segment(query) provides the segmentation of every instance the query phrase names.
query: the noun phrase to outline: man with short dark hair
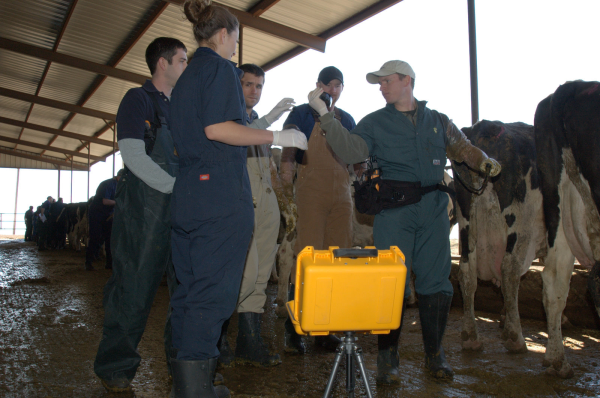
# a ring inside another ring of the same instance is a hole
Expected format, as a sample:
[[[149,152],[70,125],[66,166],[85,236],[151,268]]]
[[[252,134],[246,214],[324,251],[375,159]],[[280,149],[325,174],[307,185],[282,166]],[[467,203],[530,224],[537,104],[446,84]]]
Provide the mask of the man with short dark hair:
[[[52,204],[54,200],[52,196],[48,196],[46,201],[43,202],[40,213],[38,217],[37,231],[38,241],[38,250],[42,251],[46,249],[48,244],[49,224],[50,209]]]
[[[335,155],[326,141],[324,132],[321,127],[320,115],[307,103],[294,108],[284,123],[284,128],[297,128],[305,134],[308,140],[308,151],[302,151],[291,148],[283,148],[280,170],[287,197],[292,199],[294,195],[293,181],[296,177],[295,198],[298,215],[296,244],[294,250],[295,256],[307,246],[312,246],[317,250],[323,250],[331,246],[352,247],[352,217],[353,207],[350,188],[348,165]],[[336,118],[347,129],[351,131],[356,125],[351,115],[336,106],[344,88],[344,80],[342,72],[333,65],[320,70],[316,87],[328,95],[327,110],[334,112]],[[304,353],[306,349],[301,337],[297,334],[289,318],[286,322],[285,347],[288,352]],[[315,343],[330,350],[335,350],[341,340],[333,335],[315,337]],[[294,292],[295,274],[295,266],[291,270],[292,282],[290,294]]]
[[[277,238],[279,230],[280,214],[274,185],[281,186],[277,178],[272,181],[272,175],[277,176],[276,168],[273,163],[270,144],[248,146],[247,155],[247,166],[255,209],[255,219],[253,236],[245,265],[237,306],[239,326],[235,353],[235,362],[246,363],[261,367],[274,366],[281,362],[278,354],[271,355],[261,336],[261,319],[266,298],[266,289],[274,262],[277,249]],[[290,98],[284,98],[265,117],[259,118],[254,108],[260,100],[265,80],[265,73],[259,66],[252,64],[244,64],[239,67],[244,73],[241,80],[248,118],[247,123],[251,128],[266,129],[286,112],[290,110],[294,101]],[[218,345],[220,353],[219,362],[227,367],[234,358],[229,347],[227,336],[229,319],[223,325]]]
[[[117,187],[112,239],[113,272],[104,290],[104,303],[105,315],[103,333],[94,364],[94,370],[107,390],[114,392],[131,390],[130,383],[135,375],[141,359],[137,346],[142,336],[151,307],[162,278],[166,271],[170,294],[174,291],[176,284],[171,256],[171,231],[170,208],[171,194],[179,166],[169,127],[171,93],[177,81],[187,65],[187,49],[180,40],[162,37],[155,39],[146,49],[146,60],[153,77],[141,87],[130,89],[121,102],[117,115],[117,138],[125,168],[123,175]],[[165,332],[165,351],[169,373],[172,353],[170,315],[170,307]]]
[[[33,206],[30,206],[28,210],[25,213],[24,218],[26,226],[26,228],[24,240],[26,241],[30,241],[32,240],[33,218]]]

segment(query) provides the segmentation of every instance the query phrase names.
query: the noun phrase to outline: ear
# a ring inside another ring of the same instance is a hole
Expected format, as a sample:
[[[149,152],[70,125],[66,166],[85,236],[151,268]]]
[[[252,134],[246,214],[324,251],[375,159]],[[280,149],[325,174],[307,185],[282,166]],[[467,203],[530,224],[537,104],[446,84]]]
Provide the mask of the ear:
[[[228,33],[226,28],[222,28],[221,31],[221,44],[225,44],[226,38],[227,40]]]
[[[157,69],[159,69],[163,71],[165,71],[167,67],[168,63],[168,62],[164,57],[160,57],[157,63]]]

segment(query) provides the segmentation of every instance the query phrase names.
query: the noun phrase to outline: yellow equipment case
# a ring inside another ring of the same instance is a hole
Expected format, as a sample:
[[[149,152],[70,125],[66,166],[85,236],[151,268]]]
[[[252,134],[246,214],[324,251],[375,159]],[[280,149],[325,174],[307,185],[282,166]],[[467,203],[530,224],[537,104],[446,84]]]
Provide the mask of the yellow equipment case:
[[[332,246],[327,250],[315,250],[310,245],[299,253],[297,260],[295,300],[287,303],[287,309],[297,334],[324,335],[337,332],[353,331],[377,334],[385,334],[399,327],[405,288],[407,269],[404,263],[405,257],[398,247],[393,246],[388,250],[378,250],[373,247],[362,249],[341,249]]]

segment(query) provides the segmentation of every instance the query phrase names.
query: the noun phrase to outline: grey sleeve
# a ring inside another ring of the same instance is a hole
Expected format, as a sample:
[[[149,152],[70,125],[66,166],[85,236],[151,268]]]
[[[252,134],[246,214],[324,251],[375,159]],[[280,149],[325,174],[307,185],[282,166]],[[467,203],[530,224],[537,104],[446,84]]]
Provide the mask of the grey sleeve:
[[[146,154],[144,141],[139,139],[126,138],[118,141],[119,147],[123,161],[129,170],[149,186],[163,193],[168,194],[172,192],[175,179],[166,172]]]
[[[326,133],[326,140],[336,154],[347,164],[353,164],[362,162],[369,157],[369,149],[367,144],[363,138],[356,134],[351,134],[347,129],[343,127],[339,120],[335,119],[333,112],[330,112],[320,118],[321,123],[321,127]]]
[[[271,124],[267,121],[265,117],[263,117],[253,121],[248,127],[255,129],[257,129],[266,130]]]

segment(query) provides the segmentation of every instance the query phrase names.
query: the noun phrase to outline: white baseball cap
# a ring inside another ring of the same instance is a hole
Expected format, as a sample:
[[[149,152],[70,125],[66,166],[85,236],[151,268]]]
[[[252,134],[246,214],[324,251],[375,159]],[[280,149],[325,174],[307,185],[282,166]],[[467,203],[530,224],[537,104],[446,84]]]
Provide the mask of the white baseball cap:
[[[380,70],[366,74],[367,81],[372,84],[379,84],[379,77],[391,75],[397,73],[410,76],[411,78],[415,79],[415,74],[411,66],[406,62],[398,60],[393,60],[387,62],[383,64]]]

